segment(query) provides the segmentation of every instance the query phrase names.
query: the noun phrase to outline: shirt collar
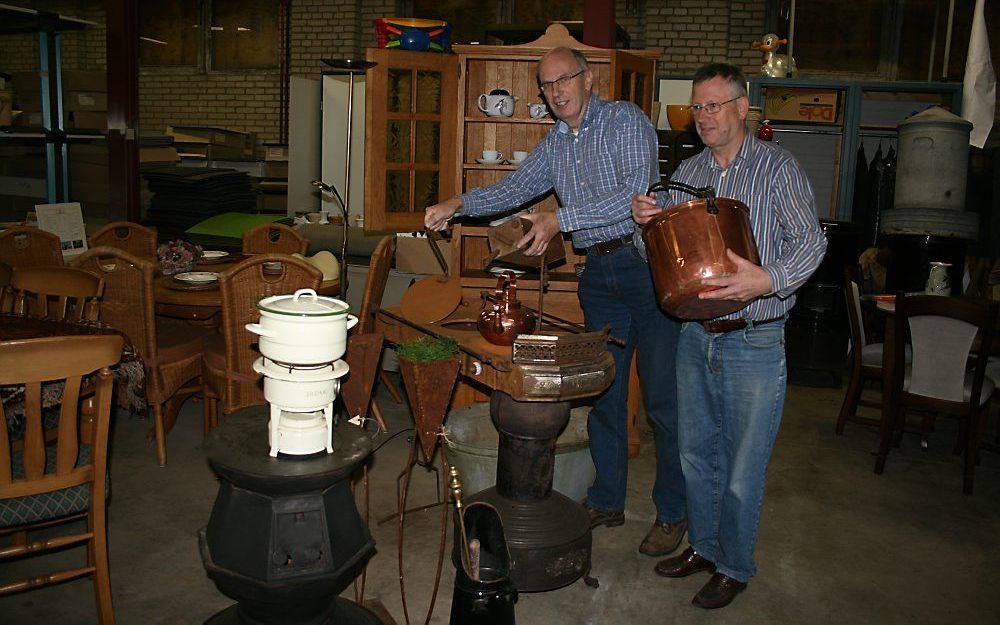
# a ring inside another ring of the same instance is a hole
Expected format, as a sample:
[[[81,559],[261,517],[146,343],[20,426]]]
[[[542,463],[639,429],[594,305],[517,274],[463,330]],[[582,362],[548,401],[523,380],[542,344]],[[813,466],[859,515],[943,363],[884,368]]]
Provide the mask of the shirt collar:
[[[578,132],[583,131],[598,114],[598,109],[603,103],[596,95],[591,94],[582,119],[578,128]],[[556,125],[556,131],[565,135],[571,135],[572,131],[570,127],[566,122],[559,120]]]
[[[748,131],[740,148],[730,164],[730,167],[737,163],[747,161],[752,159],[757,148],[755,140]],[[715,160],[710,151],[707,149],[702,152],[707,156],[708,162],[708,166],[713,169],[721,170],[722,169]]]

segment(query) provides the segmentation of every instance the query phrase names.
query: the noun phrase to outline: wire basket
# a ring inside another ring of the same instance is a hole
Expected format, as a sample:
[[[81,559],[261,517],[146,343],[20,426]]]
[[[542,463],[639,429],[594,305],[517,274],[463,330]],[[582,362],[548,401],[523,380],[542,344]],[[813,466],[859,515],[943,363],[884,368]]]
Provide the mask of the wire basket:
[[[513,345],[513,363],[518,364],[568,365],[583,364],[596,361],[606,349],[606,343],[608,339],[608,330],[565,335],[518,335]]]

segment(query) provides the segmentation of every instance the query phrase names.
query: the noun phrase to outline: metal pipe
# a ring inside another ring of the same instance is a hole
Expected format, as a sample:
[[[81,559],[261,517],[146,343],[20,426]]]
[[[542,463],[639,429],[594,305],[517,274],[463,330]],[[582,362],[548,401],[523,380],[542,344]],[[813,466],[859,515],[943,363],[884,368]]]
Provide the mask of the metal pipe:
[[[943,60],[941,78],[948,78],[948,69],[950,54],[953,25],[954,15],[955,0],[949,0],[949,10]]]
[[[928,62],[927,78],[927,82],[931,82],[933,79],[933,72],[936,49],[937,33],[939,20],[940,4],[940,0],[935,0],[934,16],[932,30],[932,36]]]
[[[787,52],[787,59],[788,77],[792,77],[793,56],[795,21],[796,0],[791,0],[790,6],[789,23],[788,43]]]

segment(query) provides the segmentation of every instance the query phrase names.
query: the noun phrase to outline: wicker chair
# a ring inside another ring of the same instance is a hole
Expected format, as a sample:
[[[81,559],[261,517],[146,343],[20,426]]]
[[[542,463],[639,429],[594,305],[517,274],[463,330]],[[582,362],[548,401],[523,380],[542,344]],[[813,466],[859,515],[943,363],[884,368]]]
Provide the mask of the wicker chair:
[[[157,231],[135,223],[126,221],[120,221],[107,224],[91,235],[88,240],[90,247],[108,246],[124,250],[137,257],[153,261],[157,258]]]
[[[162,466],[166,464],[166,422],[172,424],[183,398],[196,393],[201,390],[202,353],[206,331],[179,320],[155,316],[153,293],[154,264],[122,250],[104,246],[91,249],[74,259],[73,264],[103,278],[105,285],[104,297],[101,306],[101,320],[126,334],[143,359],[147,373],[146,388],[147,402],[153,409],[158,462]],[[165,415],[169,401],[170,413]]]
[[[217,422],[216,399],[220,402],[223,415],[241,408],[265,403],[260,378],[252,369],[252,362],[261,355],[250,345],[257,342],[257,336],[246,330],[245,325],[257,321],[260,315],[256,307],[259,300],[267,296],[292,293],[301,288],[318,288],[322,280],[322,272],[304,261],[284,254],[265,254],[252,257],[223,272],[219,278],[222,304],[220,334],[213,334],[207,339],[204,354],[204,400],[205,421],[212,428]],[[281,270],[273,274],[265,269],[265,263],[281,262]]]
[[[244,233],[242,239],[242,252],[248,254],[305,254],[308,247],[308,241],[292,228],[282,224],[274,223],[272,224],[263,224]]]
[[[64,265],[59,236],[36,228],[15,226],[0,233],[0,262],[4,262],[12,268],[32,266],[60,266]]]
[[[87,271],[71,267],[22,267],[14,270],[11,284],[14,314],[54,318],[75,321],[96,321],[99,315],[99,306],[98,299],[102,296],[104,284],[102,279]]]
[[[85,544],[87,548],[87,566],[61,570],[20,580],[6,580],[0,587],[0,596],[26,591],[82,577],[92,577],[99,623],[109,625],[114,623],[107,548],[106,499],[107,454],[112,392],[112,379],[109,367],[120,360],[123,340],[118,334],[51,337],[0,343],[0,385],[25,385],[24,436],[15,442],[5,427],[0,427],[0,534],[14,534],[13,543],[0,551],[0,562],[41,555],[73,545]],[[46,443],[40,396],[42,381],[66,380],[54,443]],[[95,385],[88,384],[90,396],[83,403],[84,411],[79,410],[82,376],[98,371]],[[44,527],[46,533],[29,542],[27,533]],[[66,532],[54,533],[53,526],[71,523]],[[88,418],[87,427],[77,427],[81,412]],[[7,417],[0,405],[0,419],[6,427]]]

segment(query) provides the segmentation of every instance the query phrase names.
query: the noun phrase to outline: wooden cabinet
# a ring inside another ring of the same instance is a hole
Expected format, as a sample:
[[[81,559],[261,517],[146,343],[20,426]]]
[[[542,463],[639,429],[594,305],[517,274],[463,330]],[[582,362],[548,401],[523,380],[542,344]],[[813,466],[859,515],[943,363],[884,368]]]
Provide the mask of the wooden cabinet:
[[[594,91],[606,100],[625,99],[633,101],[649,115],[652,109],[656,60],[660,50],[626,51],[588,47],[573,39],[562,24],[553,24],[541,38],[527,44],[510,46],[454,45],[453,54],[421,53],[369,48],[366,58],[377,63],[367,74],[365,230],[388,231],[422,231],[424,207],[475,187],[492,184],[516,167],[507,163],[481,164],[476,161],[485,149],[502,152],[506,160],[513,151],[530,151],[555,124],[551,116],[535,119],[529,116],[529,103],[544,103],[536,78],[538,60],[549,50],[560,45],[579,49],[587,58],[594,77]],[[512,117],[489,117],[478,108],[479,95],[503,88],[517,98]],[[539,209],[554,209],[557,202],[551,193],[537,203]]]

